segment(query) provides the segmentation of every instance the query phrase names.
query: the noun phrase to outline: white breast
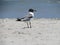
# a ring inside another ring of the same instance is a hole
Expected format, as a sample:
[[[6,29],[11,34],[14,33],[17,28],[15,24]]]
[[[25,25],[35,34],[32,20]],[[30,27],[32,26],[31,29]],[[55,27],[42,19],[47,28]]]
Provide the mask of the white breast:
[[[34,13],[33,12],[29,12],[29,15],[34,17]]]

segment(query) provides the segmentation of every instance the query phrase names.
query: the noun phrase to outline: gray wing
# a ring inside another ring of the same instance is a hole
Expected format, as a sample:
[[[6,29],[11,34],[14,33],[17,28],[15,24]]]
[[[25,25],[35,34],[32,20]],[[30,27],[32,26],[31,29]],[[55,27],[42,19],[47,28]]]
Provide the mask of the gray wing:
[[[33,18],[32,15],[28,15],[24,17],[25,18],[21,20],[25,21],[30,21],[31,18]]]

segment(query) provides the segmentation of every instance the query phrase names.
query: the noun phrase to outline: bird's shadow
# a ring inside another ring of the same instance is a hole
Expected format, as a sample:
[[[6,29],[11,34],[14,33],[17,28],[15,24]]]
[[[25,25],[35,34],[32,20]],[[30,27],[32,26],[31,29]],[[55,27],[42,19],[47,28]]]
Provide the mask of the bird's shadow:
[[[24,27],[21,29],[31,28],[33,27]]]

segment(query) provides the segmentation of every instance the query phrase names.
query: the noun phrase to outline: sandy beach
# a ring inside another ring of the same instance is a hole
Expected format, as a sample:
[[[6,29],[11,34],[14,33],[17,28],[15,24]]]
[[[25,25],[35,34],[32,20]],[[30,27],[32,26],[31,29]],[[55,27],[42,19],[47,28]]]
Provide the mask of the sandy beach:
[[[32,26],[32,28],[27,28],[27,26],[25,22],[17,21],[15,20],[17,19],[12,19],[7,18],[3,19],[0,19],[0,45],[60,45],[60,20],[56,19],[47,19],[43,18],[39,19],[33,19],[31,20]]]

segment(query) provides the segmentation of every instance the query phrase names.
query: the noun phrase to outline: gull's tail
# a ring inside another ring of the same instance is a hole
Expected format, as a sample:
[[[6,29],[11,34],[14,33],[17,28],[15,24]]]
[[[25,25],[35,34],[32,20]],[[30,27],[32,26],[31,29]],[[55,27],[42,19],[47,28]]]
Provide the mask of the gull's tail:
[[[22,19],[26,18],[24,17],[22,18],[17,18],[16,22],[17,21],[22,21]]]
[[[16,22],[17,21],[21,21],[21,19],[17,18]]]

